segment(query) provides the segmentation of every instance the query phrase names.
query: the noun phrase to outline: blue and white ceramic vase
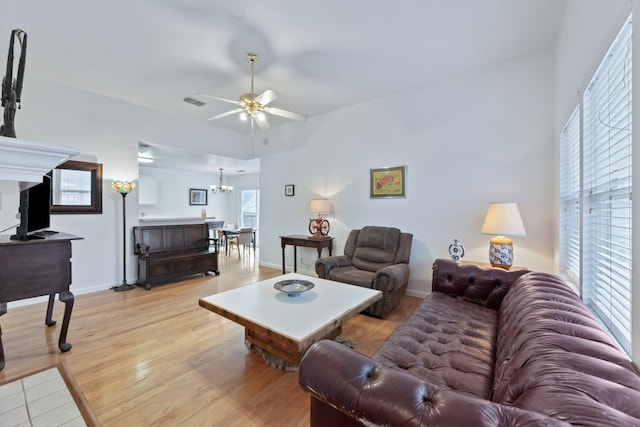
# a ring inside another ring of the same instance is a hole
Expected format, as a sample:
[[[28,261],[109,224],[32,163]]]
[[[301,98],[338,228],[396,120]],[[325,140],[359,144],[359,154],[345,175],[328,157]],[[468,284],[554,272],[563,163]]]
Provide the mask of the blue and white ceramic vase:
[[[465,251],[464,247],[461,242],[457,239],[454,239],[453,243],[449,246],[449,253],[451,257],[451,259],[458,264],[463,257],[465,253]]]

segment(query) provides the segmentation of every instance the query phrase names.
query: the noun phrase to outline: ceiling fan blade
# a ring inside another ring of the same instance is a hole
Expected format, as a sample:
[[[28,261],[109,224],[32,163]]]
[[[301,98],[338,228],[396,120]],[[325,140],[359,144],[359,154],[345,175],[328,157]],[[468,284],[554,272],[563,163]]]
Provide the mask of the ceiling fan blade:
[[[206,120],[215,120],[228,116],[244,111],[244,108],[239,108],[219,114],[218,115],[207,118]]]
[[[263,116],[265,117],[255,119],[255,121],[262,132],[263,131],[270,130],[271,128],[266,116]]]
[[[265,107],[264,111],[271,114],[299,121],[307,121],[307,116],[302,114],[281,109],[272,107]]]
[[[209,98],[218,100],[226,102],[231,103],[238,105],[242,105],[239,101],[233,100],[228,99],[214,96],[201,93],[196,93],[195,95],[197,96]]]
[[[267,89],[260,94],[256,96],[255,101],[263,106],[265,106],[272,102],[280,96],[278,93],[270,89]]]

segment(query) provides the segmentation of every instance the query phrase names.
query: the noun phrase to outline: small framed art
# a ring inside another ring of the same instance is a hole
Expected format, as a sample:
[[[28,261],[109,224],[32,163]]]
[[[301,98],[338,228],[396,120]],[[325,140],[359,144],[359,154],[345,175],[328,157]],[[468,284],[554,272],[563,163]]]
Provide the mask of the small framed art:
[[[290,184],[286,185],[285,186],[285,196],[294,196],[295,190],[295,189],[294,185]]]
[[[189,204],[192,205],[206,205],[208,204],[207,195],[207,190],[205,189],[190,189],[189,192]]]
[[[397,166],[395,167],[390,167],[370,169],[370,198],[402,198],[406,197],[406,166]]]

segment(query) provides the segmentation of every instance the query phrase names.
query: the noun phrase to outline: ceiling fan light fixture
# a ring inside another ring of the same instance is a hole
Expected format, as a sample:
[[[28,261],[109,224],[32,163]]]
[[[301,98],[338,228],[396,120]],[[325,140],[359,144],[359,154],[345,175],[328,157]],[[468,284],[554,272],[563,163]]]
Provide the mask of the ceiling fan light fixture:
[[[267,115],[273,115],[283,117],[291,120],[306,121],[307,115],[272,107],[269,105],[280,96],[276,91],[269,89],[265,90],[259,94],[254,93],[254,65],[259,56],[256,53],[250,52],[245,55],[251,65],[251,81],[250,92],[242,94],[238,101],[228,99],[200,93],[198,95],[234,104],[238,107],[233,110],[229,111],[207,118],[207,120],[215,120],[235,114],[239,113],[241,121],[250,121],[252,131],[256,122],[261,131],[270,130]]]

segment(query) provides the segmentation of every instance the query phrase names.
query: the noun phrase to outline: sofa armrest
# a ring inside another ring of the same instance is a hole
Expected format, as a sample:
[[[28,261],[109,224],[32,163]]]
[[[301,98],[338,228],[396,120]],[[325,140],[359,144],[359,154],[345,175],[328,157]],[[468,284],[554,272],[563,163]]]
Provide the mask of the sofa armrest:
[[[345,255],[340,255],[336,256],[324,257],[316,260],[315,265],[315,271],[319,278],[327,278],[329,273],[333,268],[340,267],[344,267],[352,265],[351,258]]]
[[[341,344],[328,340],[323,340],[314,344],[307,352],[301,362],[299,372],[299,384],[306,390],[312,393],[315,397],[353,419],[365,420],[372,425],[409,425],[410,419],[421,419],[421,396],[430,392],[421,384],[418,391],[414,389],[416,379],[403,372],[392,372],[388,369],[378,369],[378,365],[370,358],[352,350]],[[388,391],[379,386],[385,382]],[[383,378],[389,376],[402,378]],[[368,400],[362,397],[369,395]]]
[[[333,341],[322,340],[311,347],[302,360],[299,373],[299,382],[302,388],[309,392],[322,403],[363,425],[396,425],[437,427],[442,426],[501,426],[524,425],[566,426],[570,424],[537,413],[503,405],[432,385],[422,381],[405,371],[380,366],[370,358]],[[311,420],[311,425],[322,425],[321,420]]]
[[[528,272],[527,270],[509,271],[499,268],[483,268],[473,265],[460,265],[449,259],[435,259],[433,266],[432,291],[445,293],[451,295],[460,297],[472,302],[497,310],[510,287],[518,278]]]
[[[333,341],[323,340],[314,344],[303,358],[300,365],[299,380],[301,387],[312,394],[315,399],[363,425],[443,426],[511,426],[516,425],[567,426],[571,424],[538,413],[500,404],[429,384],[404,371],[380,366],[370,358]],[[311,425],[323,425],[322,421],[311,419]]]
[[[392,265],[382,268],[376,272],[373,282],[373,289],[379,290],[383,292],[393,292],[398,287],[408,282],[410,272],[410,268],[408,264],[401,263]]]

